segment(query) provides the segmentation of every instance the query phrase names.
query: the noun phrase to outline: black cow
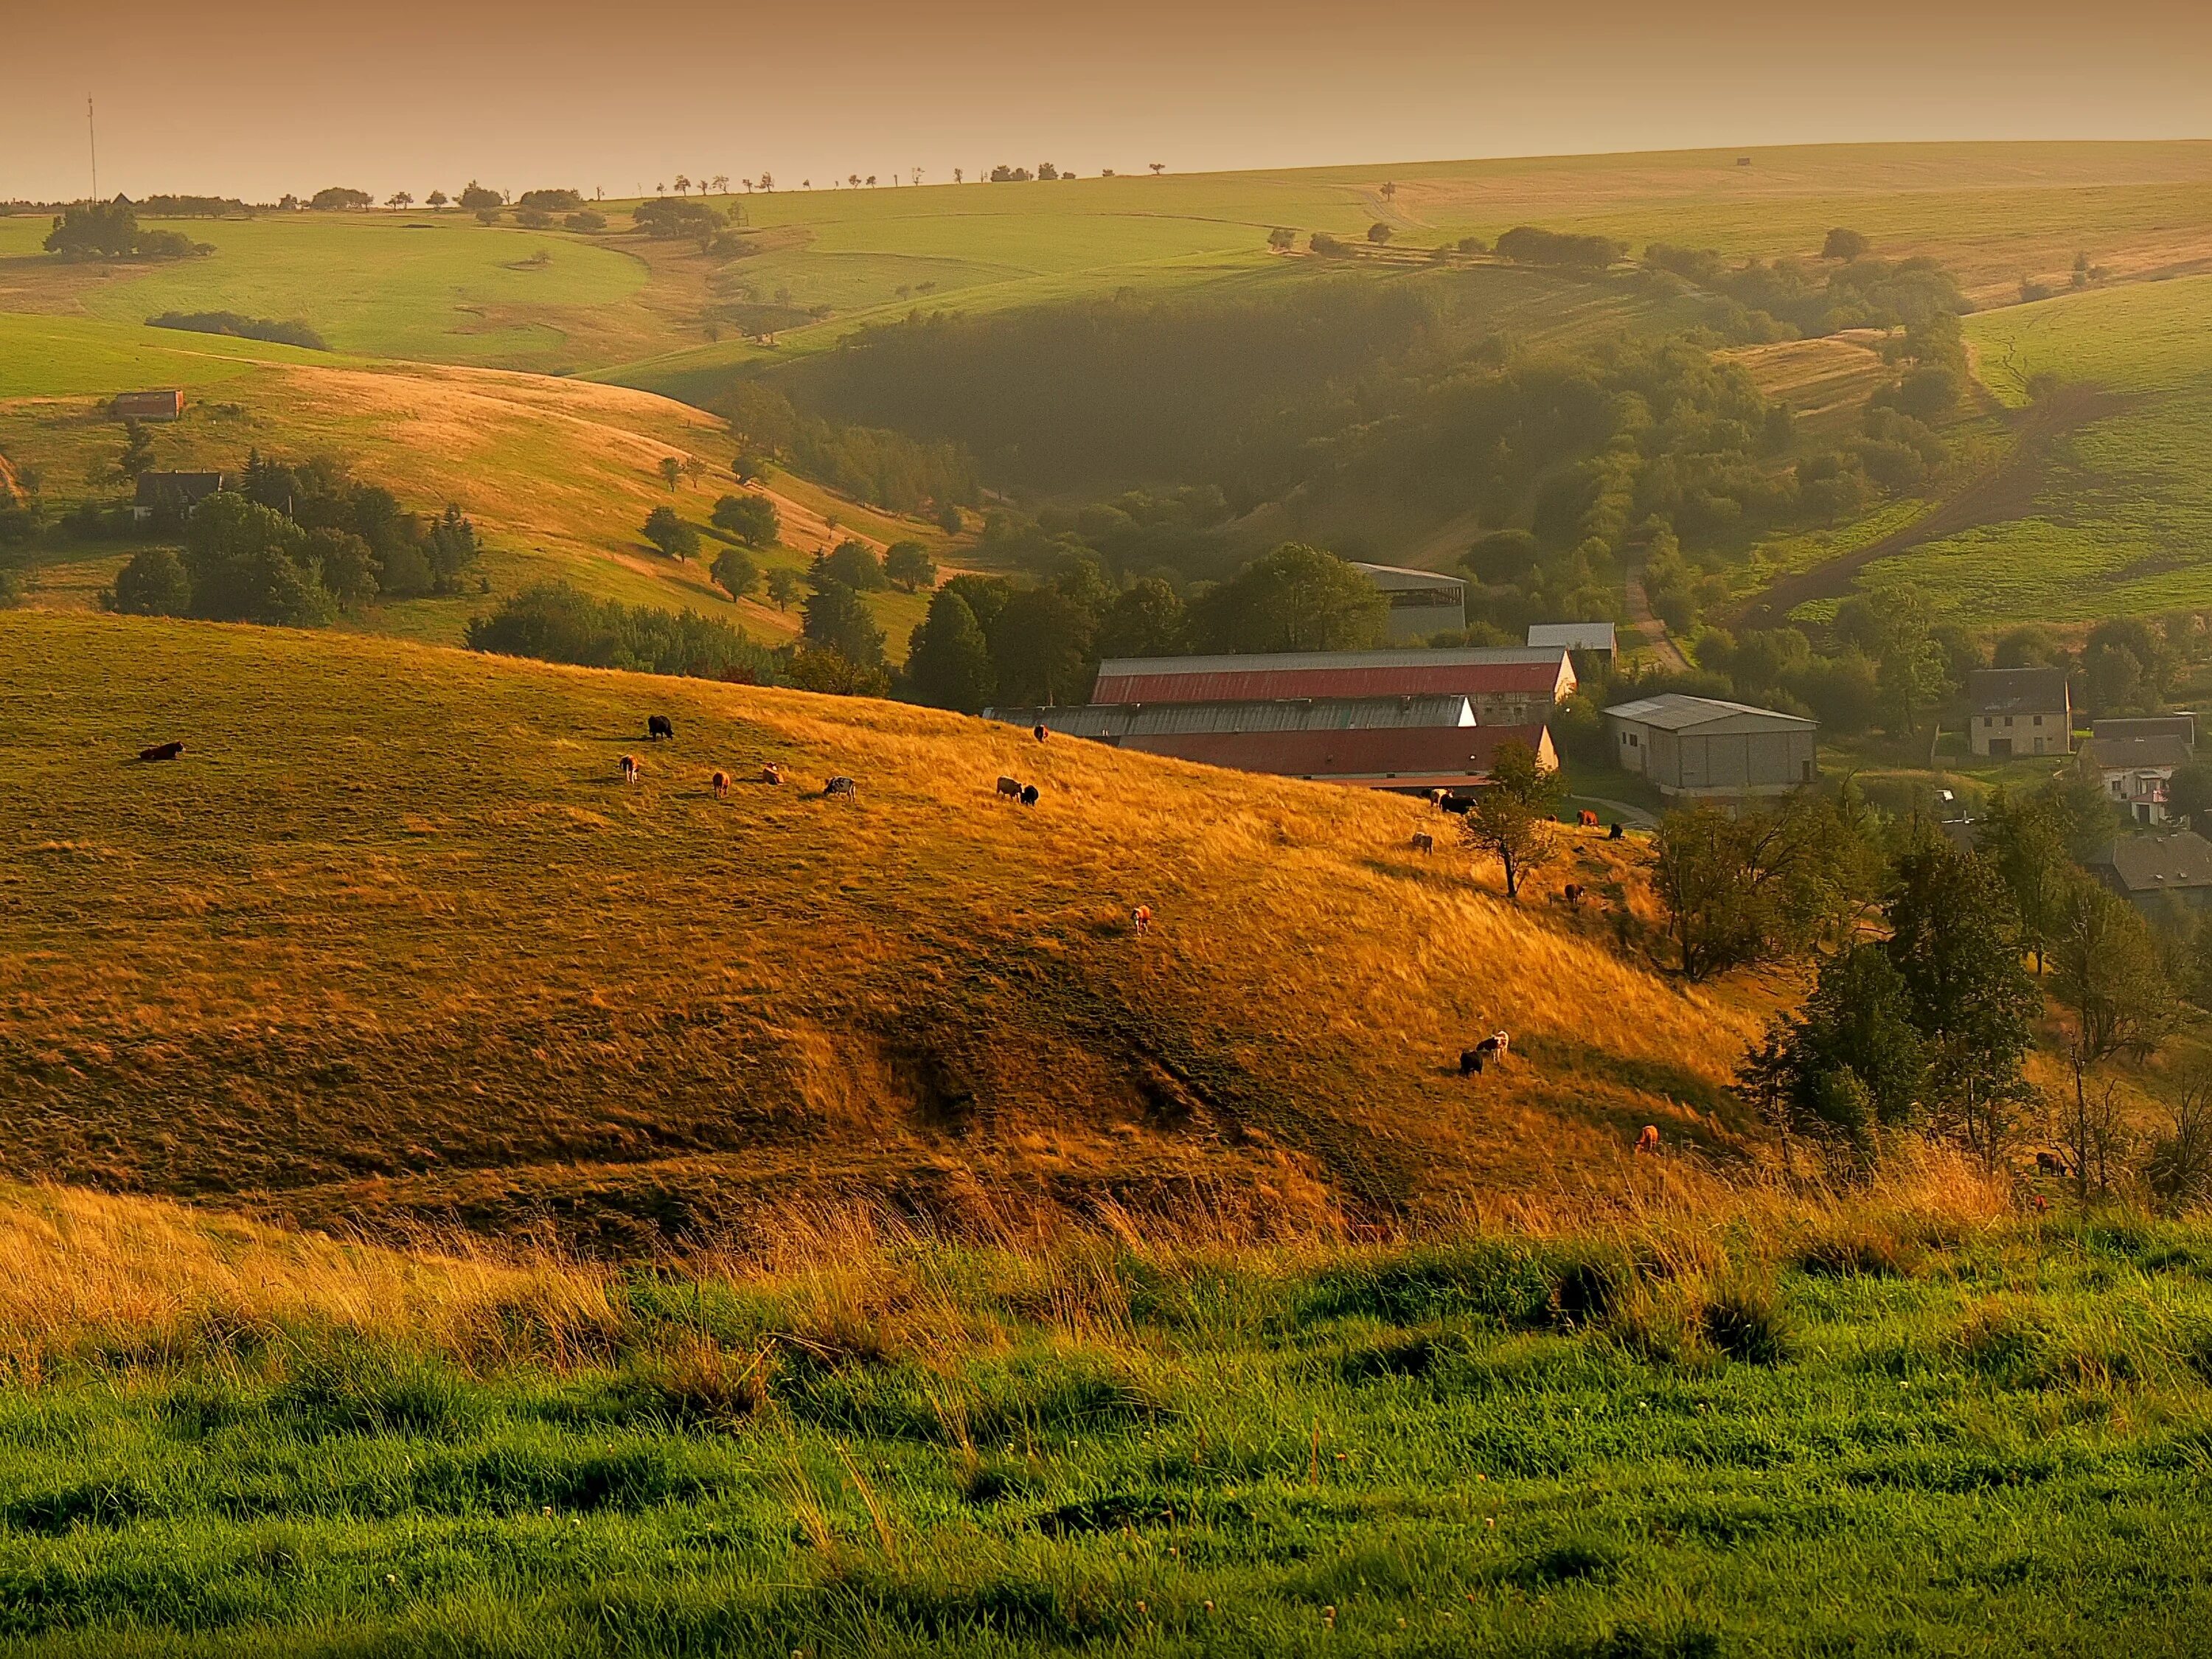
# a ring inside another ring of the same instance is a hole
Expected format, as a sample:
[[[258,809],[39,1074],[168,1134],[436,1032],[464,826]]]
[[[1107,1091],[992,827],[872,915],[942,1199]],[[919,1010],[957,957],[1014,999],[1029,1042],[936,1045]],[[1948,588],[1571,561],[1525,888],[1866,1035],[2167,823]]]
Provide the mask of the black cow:
[[[178,758],[185,745],[180,741],[171,741],[143,749],[138,753],[137,759],[143,763],[167,762]]]
[[[672,719],[665,715],[656,714],[648,717],[647,726],[649,741],[656,741],[662,738],[673,739],[674,732]]]
[[[1625,831],[1624,825],[1617,820],[1610,824],[1607,838],[1610,841],[1617,841],[1624,838]]]
[[[1018,797],[1023,805],[1034,807],[1038,803],[1040,793],[1038,787],[1032,784],[1023,787]]]
[[[1048,734],[1047,727],[1042,722],[1034,726],[1032,734],[1036,741],[1042,744],[1046,741]]]
[[[1464,817],[1474,805],[1474,796],[1447,791],[1437,803],[1443,811]]]

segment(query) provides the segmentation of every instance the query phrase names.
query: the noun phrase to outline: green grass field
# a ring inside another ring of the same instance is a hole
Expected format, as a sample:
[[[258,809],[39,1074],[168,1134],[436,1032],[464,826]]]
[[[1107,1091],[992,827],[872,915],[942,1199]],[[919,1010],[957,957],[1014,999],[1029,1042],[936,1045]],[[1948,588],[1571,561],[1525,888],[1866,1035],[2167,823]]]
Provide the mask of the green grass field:
[[[2080,622],[2212,605],[2212,276],[2102,288],[1969,319],[1984,380],[2007,402],[2024,402],[2030,378],[2045,373],[2105,388],[2120,400],[2117,408],[2065,440],[2020,516],[1916,548],[1908,556],[1869,568],[1870,579],[1911,579],[1943,610],[1976,622]]]

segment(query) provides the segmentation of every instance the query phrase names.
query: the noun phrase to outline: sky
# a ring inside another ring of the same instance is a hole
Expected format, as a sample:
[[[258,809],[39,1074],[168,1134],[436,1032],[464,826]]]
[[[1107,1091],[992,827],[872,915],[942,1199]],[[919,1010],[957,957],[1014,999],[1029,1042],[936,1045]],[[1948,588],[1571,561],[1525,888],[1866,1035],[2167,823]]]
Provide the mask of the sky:
[[[1813,7],[1777,0],[1577,0],[1568,5],[1469,0],[1278,1],[1236,6],[1193,0],[1060,8],[1028,0],[765,6],[750,0],[0,0],[0,199],[75,199],[91,190],[85,99],[95,101],[100,193],[193,191],[268,200],[337,183],[375,192],[456,191],[471,178],[508,190],[559,185],[626,196],[687,174],[816,179],[922,171],[928,182],[1005,163],[1131,172],[1158,161],[1176,172],[1872,139],[2212,137],[2212,4],[2189,0],[1869,0]]]

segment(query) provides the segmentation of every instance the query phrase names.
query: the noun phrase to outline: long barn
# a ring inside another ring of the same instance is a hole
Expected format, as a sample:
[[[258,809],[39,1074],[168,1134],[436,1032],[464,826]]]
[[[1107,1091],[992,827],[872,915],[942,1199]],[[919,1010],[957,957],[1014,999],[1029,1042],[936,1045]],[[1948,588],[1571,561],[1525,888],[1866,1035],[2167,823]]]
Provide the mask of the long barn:
[[[1577,689],[1577,679],[1565,649],[1511,647],[1224,655],[1109,659],[1100,665],[1093,695],[1093,703],[1214,703],[1310,699],[1336,700],[1460,696],[1468,700],[1476,723],[1485,726],[1539,726],[1548,723],[1557,703]]]

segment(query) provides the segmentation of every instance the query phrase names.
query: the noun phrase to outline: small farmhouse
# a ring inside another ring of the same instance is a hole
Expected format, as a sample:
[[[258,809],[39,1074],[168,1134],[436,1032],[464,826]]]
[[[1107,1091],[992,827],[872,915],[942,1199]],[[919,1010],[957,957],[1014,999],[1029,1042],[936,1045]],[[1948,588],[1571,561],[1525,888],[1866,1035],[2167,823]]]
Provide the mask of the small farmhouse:
[[[2212,842],[2189,830],[2120,836],[2091,857],[2089,866],[2117,892],[2145,910],[2197,908],[2212,901]]]
[[[1668,693],[1606,709],[1615,760],[1626,770],[1640,773],[1669,797],[1731,797],[1784,793],[1817,781],[1817,721],[1729,702]]]
[[[173,422],[181,416],[185,405],[185,393],[179,389],[122,392],[116,395],[110,404],[114,419],[147,422]]]
[[[220,472],[146,472],[139,476],[132,509],[134,520],[143,523],[158,516],[179,520],[189,518],[199,503],[208,496],[229,487],[228,476]]]
[[[1430,571],[1354,562],[1351,568],[1362,574],[1380,592],[1388,607],[1387,640],[1393,645],[1423,645],[1439,633],[1457,633],[1465,629],[1465,582],[1462,579]]]
[[[2108,798],[2138,824],[2154,825],[2168,821],[2168,791],[2174,772],[2192,760],[2192,745],[2176,732],[2155,732],[2142,735],[2111,735],[2095,731],[2079,752],[2077,765],[2082,775],[2097,782]]]
[[[2070,700],[2065,672],[2056,667],[1978,670],[1969,675],[1970,744],[1974,755],[1998,758],[2039,755],[2065,755],[2072,752]]]

